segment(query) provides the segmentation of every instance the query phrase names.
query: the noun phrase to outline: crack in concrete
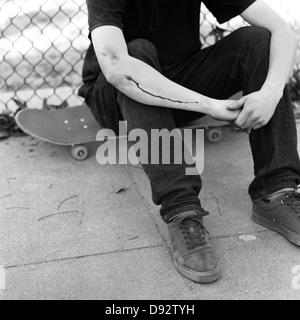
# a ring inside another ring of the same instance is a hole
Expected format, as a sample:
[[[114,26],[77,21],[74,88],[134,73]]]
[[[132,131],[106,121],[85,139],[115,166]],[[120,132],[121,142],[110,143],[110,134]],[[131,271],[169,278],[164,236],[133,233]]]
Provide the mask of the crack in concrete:
[[[69,214],[79,213],[79,211],[77,210],[70,210],[72,211],[59,212],[45,216],[39,219],[38,218],[38,222],[42,221],[43,220],[48,219],[55,216]]]
[[[0,200],[7,198],[12,196],[12,194],[5,194],[7,195],[0,196]]]
[[[137,251],[147,249],[162,248],[166,245],[163,244],[161,245],[146,246],[144,247],[134,248],[121,250],[111,251],[99,253],[83,255],[82,256],[68,257],[59,259],[55,259],[43,261],[39,261],[30,263],[11,265],[3,266],[6,270],[11,269],[21,268],[35,266],[46,264],[55,263],[66,262],[64,261],[81,260],[86,258],[99,257],[105,255],[115,254],[122,253]]]
[[[223,215],[220,207],[219,198],[217,197],[212,193],[210,193],[211,196],[215,198],[215,200],[218,210],[220,216],[222,217]]]
[[[8,210],[18,210],[16,209],[25,210],[30,210],[30,208],[28,207],[9,207],[5,209]]]
[[[57,209],[57,211],[60,211],[60,209],[65,202],[66,204],[66,202],[71,200],[75,198],[78,198],[79,196],[80,195],[76,195],[72,196],[62,201],[59,205]]]

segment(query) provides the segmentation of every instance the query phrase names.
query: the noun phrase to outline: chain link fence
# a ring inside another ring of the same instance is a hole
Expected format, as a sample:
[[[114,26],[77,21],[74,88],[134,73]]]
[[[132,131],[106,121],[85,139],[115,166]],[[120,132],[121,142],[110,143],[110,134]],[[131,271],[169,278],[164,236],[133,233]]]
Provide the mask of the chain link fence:
[[[0,109],[1,104],[9,108],[15,108],[12,96],[27,103],[29,107],[40,108],[45,98],[49,104],[58,104],[65,100],[74,105],[83,102],[75,95],[82,81],[81,74],[84,56],[89,43],[88,35],[86,0],[0,0],[0,28],[1,32],[0,39]]]
[[[77,95],[77,91],[82,82],[81,74],[85,52],[89,44],[88,35],[86,0],[0,0],[0,110],[7,107],[13,111],[16,107],[11,98],[14,98],[25,101],[30,108],[41,108],[45,100],[49,104],[58,104],[67,101],[69,105],[81,104],[82,100]],[[205,8],[201,14],[201,39],[205,46],[209,45],[245,23],[239,18],[235,19],[221,28],[226,30],[215,29],[216,21]],[[291,18],[289,22],[300,36],[300,24]],[[300,60],[298,60],[298,70],[300,67]]]

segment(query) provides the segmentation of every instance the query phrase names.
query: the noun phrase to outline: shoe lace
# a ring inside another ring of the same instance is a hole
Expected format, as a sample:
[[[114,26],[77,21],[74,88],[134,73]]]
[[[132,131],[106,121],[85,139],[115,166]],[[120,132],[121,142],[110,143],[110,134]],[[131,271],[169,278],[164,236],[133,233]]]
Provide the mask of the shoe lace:
[[[197,217],[189,217],[183,220],[180,225],[179,227],[186,241],[187,249],[192,250],[196,248],[202,246],[200,247],[207,245],[206,234],[210,234],[204,226],[202,221],[202,217],[208,215],[208,213],[203,213],[202,215],[201,213],[201,218]]]
[[[299,219],[300,217],[300,186],[299,186],[290,192],[287,192],[285,196],[285,200],[282,200],[282,203],[284,203],[294,211],[298,217]]]

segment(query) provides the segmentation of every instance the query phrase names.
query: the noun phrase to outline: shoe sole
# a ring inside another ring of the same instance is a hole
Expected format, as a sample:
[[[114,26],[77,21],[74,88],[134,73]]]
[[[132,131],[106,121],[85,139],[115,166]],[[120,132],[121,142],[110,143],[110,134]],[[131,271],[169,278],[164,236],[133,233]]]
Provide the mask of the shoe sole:
[[[203,272],[203,273],[190,270],[180,265],[175,261],[174,262],[175,268],[185,277],[195,282],[205,284],[211,283],[217,281],[221,276],[221,269],[219,265],[215,270],[208,272]]]
[[[280,234],[294,244],[298,246],[300,246],[300,235],[297,234],[291,231],[290,231],[282,226],[278,225],[278,224],[263,217],[262,217],[254,212],[253,210],[252,213],[252,217],[253,221],[257,223],[262,226],[272,230]]]

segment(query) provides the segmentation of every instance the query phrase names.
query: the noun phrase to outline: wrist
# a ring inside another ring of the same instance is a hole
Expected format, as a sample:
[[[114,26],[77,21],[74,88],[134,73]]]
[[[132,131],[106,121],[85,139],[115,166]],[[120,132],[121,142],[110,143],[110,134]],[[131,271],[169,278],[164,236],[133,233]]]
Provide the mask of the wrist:
[[[185,105],[185,109],[190,111],[195,112],[206,114],[210,111],[212,104],[212,99],[197,93],[189,96],[189,99],[191,99],[191,102],[186,102]],[[192,99],[194,99],[194,102],[192,102]]]
[[[268,83],[266,82],[263,86],[261,90],[264,93],[269,97],[276,99],[279,101],[282,98],[285,86],[285,83],[284,85],[281,83]]]
[[[217,100],[207,97],[203,97],[202,95],[200,102],[199,102],[201,105],[201,110],[200,112],[207,115],[211,115],[213,110],[214,105],[216,101]]]

